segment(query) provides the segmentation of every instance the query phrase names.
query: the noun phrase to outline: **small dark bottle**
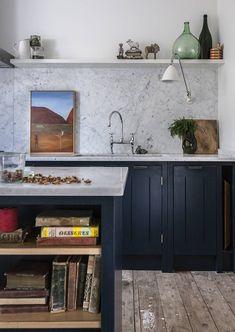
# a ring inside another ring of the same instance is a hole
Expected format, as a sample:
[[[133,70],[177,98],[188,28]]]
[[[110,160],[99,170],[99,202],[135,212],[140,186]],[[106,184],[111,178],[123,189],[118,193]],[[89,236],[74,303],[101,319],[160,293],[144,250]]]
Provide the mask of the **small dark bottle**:
[[[209,28],[208,29],[207,15],[204,15],[203,18],[203,25],[202,30],[199,37],[199,42],[201,47],[201,51],[200,58],[203,59],[209,59],[210,57],[210,50],[212,47],[212,37]]]

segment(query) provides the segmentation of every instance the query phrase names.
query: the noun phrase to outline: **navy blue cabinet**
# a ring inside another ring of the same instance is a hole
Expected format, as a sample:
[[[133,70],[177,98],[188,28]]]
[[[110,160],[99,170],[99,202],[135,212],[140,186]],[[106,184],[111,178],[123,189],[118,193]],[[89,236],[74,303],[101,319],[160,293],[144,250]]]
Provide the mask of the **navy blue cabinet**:
[[[162,255],[162,242],[163,238],[162,233],[162,222],[163,218],[162,203],[163,205],[162,196],[163,187],[162,176],[162,166],[132,166],[129,170],[129,175],[123,202],[123,251],[124,255]]]
[[[174,165],[172,168],[172,186],[169,192],[171,195],[169,202],[169,214],[171,217],[170,229],[172,234],[171,238],[173,242],[170,246],[173,252],[173,268],[182,268],[215,269],[216,264],[217,242],[217,232],[218,212],[217,205],[218,201],[217,188],[217,165]]]
[[[174,255],[216,255],[216,240],[217,218],[217,168],[215,165],[207,166],[198,166],[193,165],[189,166],[174,166],[173,170],[173,249]]]

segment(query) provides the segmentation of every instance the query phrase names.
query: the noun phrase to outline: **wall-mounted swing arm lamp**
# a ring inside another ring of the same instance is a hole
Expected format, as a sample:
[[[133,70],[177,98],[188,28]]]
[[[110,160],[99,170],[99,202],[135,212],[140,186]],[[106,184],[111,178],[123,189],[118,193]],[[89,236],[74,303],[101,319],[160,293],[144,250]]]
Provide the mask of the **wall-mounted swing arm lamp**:
[[[162,81],[167,82],[178,81],[179,79],[179,77],[175,67],[173,63],[174,61],[174,59],[178,59],[180,67],[184,82],[186,90],[186,101],[190,104],[192,100],[191,96],[191,92],[188,87],[185,76],[180,56],[176,53],[172,55],[171,62],[170,64],[164,73],[162,77]]]

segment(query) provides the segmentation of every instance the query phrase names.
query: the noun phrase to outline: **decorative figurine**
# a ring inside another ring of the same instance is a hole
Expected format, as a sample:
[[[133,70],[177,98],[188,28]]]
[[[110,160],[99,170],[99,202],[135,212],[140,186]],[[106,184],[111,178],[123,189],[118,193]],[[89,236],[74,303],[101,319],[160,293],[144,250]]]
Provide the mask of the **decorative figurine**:
[[[139,43],[137,42],[135,42],[130,39],[128,39],[127,42],[128,46],[129,44],[130,50],[130,51],[134,52],[139,51],[141,52],[139,48]]]
[[[148,58],[149,53],[153,53],[154,55],[154,59],[156,59],[156,55],[160,50],[160,48],[158,44],[154,43],[154,44],[149,45],[151,46],[146,46],[145,49],[145,56],[147,60]]]
[[[148,57],[149,53],[153,53],[154,54],[154,58],[156,61],[157,55],[156,57],[157,53],[161,50],[160,49],[159,45],[155,43],[156,44],[151,44],[150,46],[146,46],[145,49],[145,58],[148,59]]]
[[[117,59],[124,59],[124,54],[123,43],[119,43],[119,54],[117,55]]]
[[[133,40],[129,39],[127,41],[128,46],[129,44],[130,49],[125,52],[126,56],[126,59],[143,59],[142,55],[141,57],[142,52],[139,48],[139,43],[137,42],[131,41]]]

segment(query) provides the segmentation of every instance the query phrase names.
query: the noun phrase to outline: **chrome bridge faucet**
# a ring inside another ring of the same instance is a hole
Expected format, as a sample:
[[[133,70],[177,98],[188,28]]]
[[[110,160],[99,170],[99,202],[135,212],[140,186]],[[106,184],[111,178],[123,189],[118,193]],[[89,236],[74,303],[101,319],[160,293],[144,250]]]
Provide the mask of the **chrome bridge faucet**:
[[[134,135],[135,134],[131,133],[131,137],[129,141],[125,141],[124,139],[123,132],[123,119],[119,111],[114,111],[110,113],[109,118],[109,122],[108,127],[111,127],[111,123],[112,117],[114,114],[117,114],[119,117],[121,124],[121,137],[118,142],[114,140],[113,133],[110,134],[110,146],[111,152],[113,155],[113,145],[116,144],[130,144],[131,146],[131,150],[133,155],[134,153]]]

